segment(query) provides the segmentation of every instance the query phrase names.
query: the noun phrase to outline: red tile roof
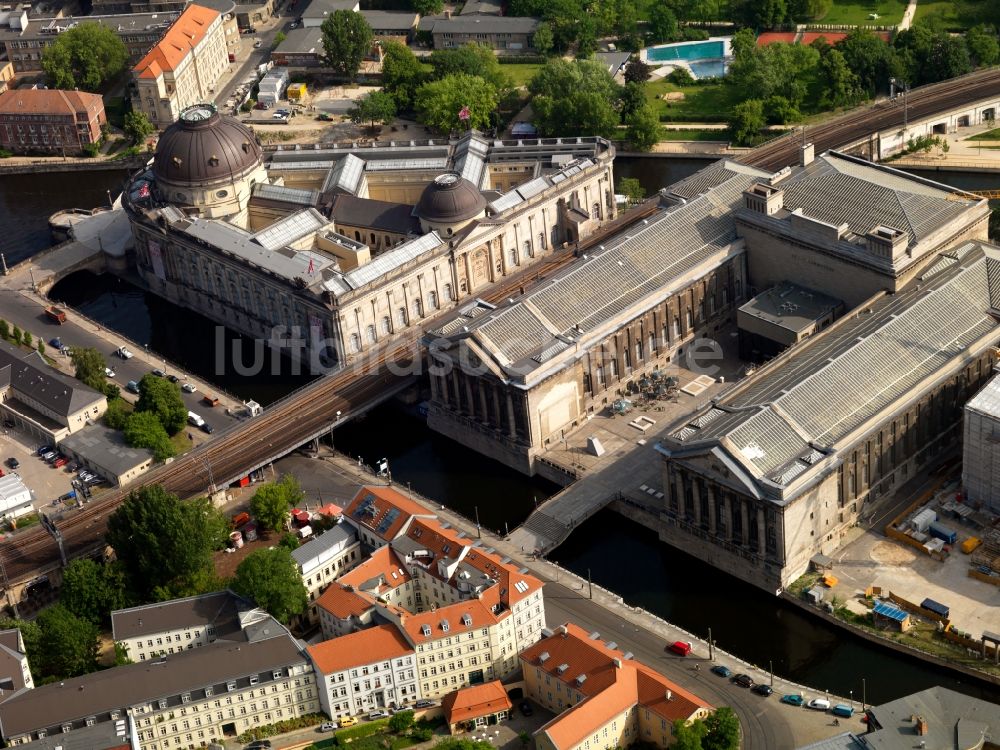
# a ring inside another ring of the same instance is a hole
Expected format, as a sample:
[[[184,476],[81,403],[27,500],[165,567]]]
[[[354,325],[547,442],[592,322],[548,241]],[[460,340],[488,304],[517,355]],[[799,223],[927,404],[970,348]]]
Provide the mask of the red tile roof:
[[[370,557],[358,566],[339,577],[338,582],[344,585],[349,585],[360,591],[362,585],[376,579],[381,579],[376,595],[382,593],[382,587],[395,588],[410,581],[411,576],[401,558],[391,547],[385,546],[374,551]]]
[[[316,512],[321,515],[336,517],[340,516],[343,512],[343,508],[336,504],[332,503],[328,503],[318,508]]]
[[[442,705],[447,723],[451,725],[481,717],[490,716],[499,712],[511,710],[512,704],[502,683],[497,680],[492,682],[468,687],[450,693],[443,698]]]
[[[365,597],[359,594],[350,588],[346,588],[339,583],[335,582],[328,587],[316,601],[317,606],[326,611],[334,617],[343,620],[353,616],[360,616],[372,608],[373,604]]]
[[[599,639],[593,639],[580,627],[571,623],[561,627],[552,635],[524,650],[520,656],[524,670],[538,668],[588,697],[542,727],[557,748],[571,747],[625,709],[638,704],[669,721],[690,719],[699,709],[711,708],[707,702],[675,684],[648,666],[624,657],[621,651],[610,648]],[[543,653],[548,655],[543,661],[540,657]],[[582,682],[577,679],[582,675],[586,676]]]
[[[394,625],[385,624],[358,631],[308,647],[308,651],[317,668],[322,674],[327,675],[358,666],[393,659],[413,653],[413,649],[400,632]]]
[[[433,513],[412,499],[390,487],[365,486],[360,489],[344,511],[344,516],[354,524],[363,526],[385,540],[391,540],[397,535],[411,517],[415,515],[433,516]]]
[[[74,115],[86,113],[88,122],[104,110],[102,95],[71,90],[45,89],[16,89],[0,93],[0,114],[43,114]]]
[[[204,38],[210,25],[219,17],[220,12],[191,3],[181,14],[161,39],[133,69],[134,74],[140,78],[157,78],[165,71],[173,71],[178,67],[192,49],[198,45]]]
[[[476,629],[494,625],[499,620],[480,599],[471,599],[417,614],[406,614],[403,618],[403,625],[409,638],[416,644],[425,643]],[[463,620],[463,615],[468,615],[468,625]],[[428,630],[425,636],[424,625]]]

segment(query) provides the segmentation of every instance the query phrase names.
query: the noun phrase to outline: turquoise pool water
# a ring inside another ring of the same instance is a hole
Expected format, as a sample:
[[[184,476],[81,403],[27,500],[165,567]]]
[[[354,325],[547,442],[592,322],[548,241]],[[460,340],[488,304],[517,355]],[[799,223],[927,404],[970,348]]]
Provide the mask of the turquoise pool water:
[[[693,76],[697,79],[718,78],[725,76],[726,70],[726,63],[722,60],[705,60],[701,61],[693,61],[688,64]]]
[[[647,57],[650,62],[665,62],[679,60],[689,61],[694,60],[719,59],[724,58],[724,41],[717,40],[699,42],[674,44],[648,48]]]

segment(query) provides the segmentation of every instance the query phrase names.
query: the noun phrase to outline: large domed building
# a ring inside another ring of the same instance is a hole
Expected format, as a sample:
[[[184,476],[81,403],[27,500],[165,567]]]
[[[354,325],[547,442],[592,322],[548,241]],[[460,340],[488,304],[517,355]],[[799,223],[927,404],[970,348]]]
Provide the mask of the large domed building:
[[[158,142],[152,170],[158,195],[164,201],[178,206],[195,208],[201,216],[208,218],[226,217],[237,223],[242,223],[238,217],[245,213],[254,184],[268,182],[261,147],[256,136],[250,128],[232,117],[223,117],[213,105],[201,104],[184,109],[178,120],[165,130]]]
[[[487,204],[486,199],[473,183],[453,171],[438,176],[425,187],[415,208],[415,212],[425,233],[436,231],[441,238],[449,237],[474,220],[485,215]]]

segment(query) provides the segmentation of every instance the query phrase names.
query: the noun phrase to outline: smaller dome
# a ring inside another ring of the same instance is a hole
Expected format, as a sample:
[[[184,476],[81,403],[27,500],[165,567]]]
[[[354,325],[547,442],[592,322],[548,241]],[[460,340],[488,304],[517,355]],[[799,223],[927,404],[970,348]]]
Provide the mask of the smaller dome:
[[[486,207],[486,199],[473,184],[456,173],[445,173],[435,178],[424,190],[416,206],[416,212],[419,217],[427,221],[447,224],[465,221],[483,213]]]

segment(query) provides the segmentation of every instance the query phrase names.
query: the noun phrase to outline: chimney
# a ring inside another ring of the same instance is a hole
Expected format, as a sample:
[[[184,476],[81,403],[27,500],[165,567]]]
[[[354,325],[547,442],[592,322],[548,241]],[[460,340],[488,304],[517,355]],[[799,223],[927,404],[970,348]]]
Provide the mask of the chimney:
[[[908,234],[902,230],[880,224],[866,234],[866,246],[872,254],[893,261],[906,251],[908,243]]]
[[[800,146],[799,150],[800,154],[799,165],[803,167],[807,166],[814,161],[815,156],[814,153],[814,146],[811,142]]]
[[[927,735],[929,730],[928,723],[922,716],[917,718],[916,725],[916,733],[921,736]]]
[[[773,215],[783,207],[783,190],[766,183],[756,183],[744,192],[744,206],[749,210],[769,216]]]
[[[994,247],[989,245],[982,245],[986,256],[986,270],[989,300],[989,312],[995,316],[1000,317],[1000,249]]]
[[[622,667],[622,660],[616,657],[616,658],[611,659],[615,667],[621,669]]]

